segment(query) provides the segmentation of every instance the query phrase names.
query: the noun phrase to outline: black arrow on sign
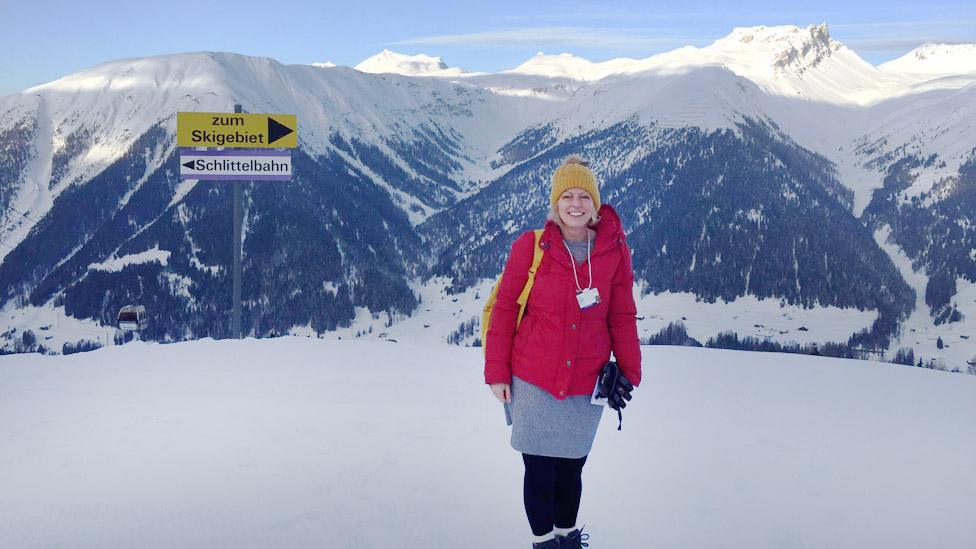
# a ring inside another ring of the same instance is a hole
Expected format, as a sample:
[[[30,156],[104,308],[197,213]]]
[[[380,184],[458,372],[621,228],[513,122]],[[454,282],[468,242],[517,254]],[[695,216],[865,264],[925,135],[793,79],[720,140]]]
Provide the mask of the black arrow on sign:
[[[294,130],[278,122],[269,116],[268,119],[268,140],[270,145],[279,139],[292,133]]]
[[[182,166],[183,166],[190,169],[194,169],[194,167],[195,161],[189,161],[182,164]]]

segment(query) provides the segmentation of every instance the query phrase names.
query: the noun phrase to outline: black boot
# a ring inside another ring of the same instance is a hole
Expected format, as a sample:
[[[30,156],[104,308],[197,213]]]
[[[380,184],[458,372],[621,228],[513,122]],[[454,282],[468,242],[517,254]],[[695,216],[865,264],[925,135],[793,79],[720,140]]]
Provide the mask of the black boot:
[[[589,534],[582,533],[582,528],[578,529],[575,529],[565,536],[556,535],[556,539],[559,541],[558,549],[581,549],[585,547],[589,547],[589,544],[584,542],[589,539]]]
[[[533,543],[533,549],[559,549],[562,547],[559,542],[557,537],[543,542],[537,543]]]

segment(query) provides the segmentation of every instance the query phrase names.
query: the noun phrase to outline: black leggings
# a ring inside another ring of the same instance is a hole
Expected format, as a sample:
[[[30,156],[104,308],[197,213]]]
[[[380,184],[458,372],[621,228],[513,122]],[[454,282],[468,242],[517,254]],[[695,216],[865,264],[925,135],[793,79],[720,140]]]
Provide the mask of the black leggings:
[[[553,526],[560,528],[570,528],[575,526],[580,503],[582,489],[581,472],[588,456],[576,459],[532,455],[522,453],[525,469],[523,492],[525,509],[532,532],[537,536],[545,535],[553,530]]]

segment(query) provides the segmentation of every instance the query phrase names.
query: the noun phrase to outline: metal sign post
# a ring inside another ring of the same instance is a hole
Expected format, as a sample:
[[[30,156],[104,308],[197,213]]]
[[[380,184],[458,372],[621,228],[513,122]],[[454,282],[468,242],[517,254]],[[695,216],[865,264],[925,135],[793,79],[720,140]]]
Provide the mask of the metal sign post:
[[[242,208],[243,198],[242,185],[241,181],[234,181],[233,234],[233,307],[231,323],[231,337],[241,339],[241,315],[242,305],[241,301],[242,261]]]
[[[243,226],[242,219],[243,199],[242,184],[240,180],[234,180],[233,210],[233,306],[231,324],[231,338],[241,339],[241,292],[242,270],[241,262],[242,250],[242,236]],[[235,113],[242,113],[242,105],[235,103]]]
[[[243,181],[288,181],[291,177],[291,153],[285,149],[297,147],[297,116],[287,114],[260,114],[244,113],[241,105],[235,104],[234,113],[177,112],[177,141],[180,148],[180,175],[182,179],[233,181],[233,194],[232,307],[230,332],[232,338],[240,339],[242,335],[242,283]]]

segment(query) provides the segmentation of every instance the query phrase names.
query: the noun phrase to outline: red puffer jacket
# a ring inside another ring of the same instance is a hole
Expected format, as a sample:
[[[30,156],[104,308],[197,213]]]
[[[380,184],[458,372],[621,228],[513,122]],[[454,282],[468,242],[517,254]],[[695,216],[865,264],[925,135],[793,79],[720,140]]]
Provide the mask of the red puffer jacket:
[[[539,245],[546,251],[537,272],[522,321],[516,333],[516,323],[519,307],[516,301],[526,282],[533,255],[534,236],[532,230],[522,234],[513,244],[493,309],[486,344],[485,380],[487,384],[498,383],[510,384],[514,375],[547,391],[560,401],[571,395],[591,395],[600,371],[613,351],[622,372],[636,387],[641,381],[641,357],[636,326],[636,308],[632,291],[634,279],[631,258],[618,215],[608,204],[598,210],[602,220],[594,227],[597,233],[591,253],[593,284],[599,291],[600,303],[581,311],[576,298],[576,289],[570,253],[565,247],[559,227],[551,221],[547,222]],[[577,276],[582,287],[588,286],[588,268],[585,261],[576,265]]]

